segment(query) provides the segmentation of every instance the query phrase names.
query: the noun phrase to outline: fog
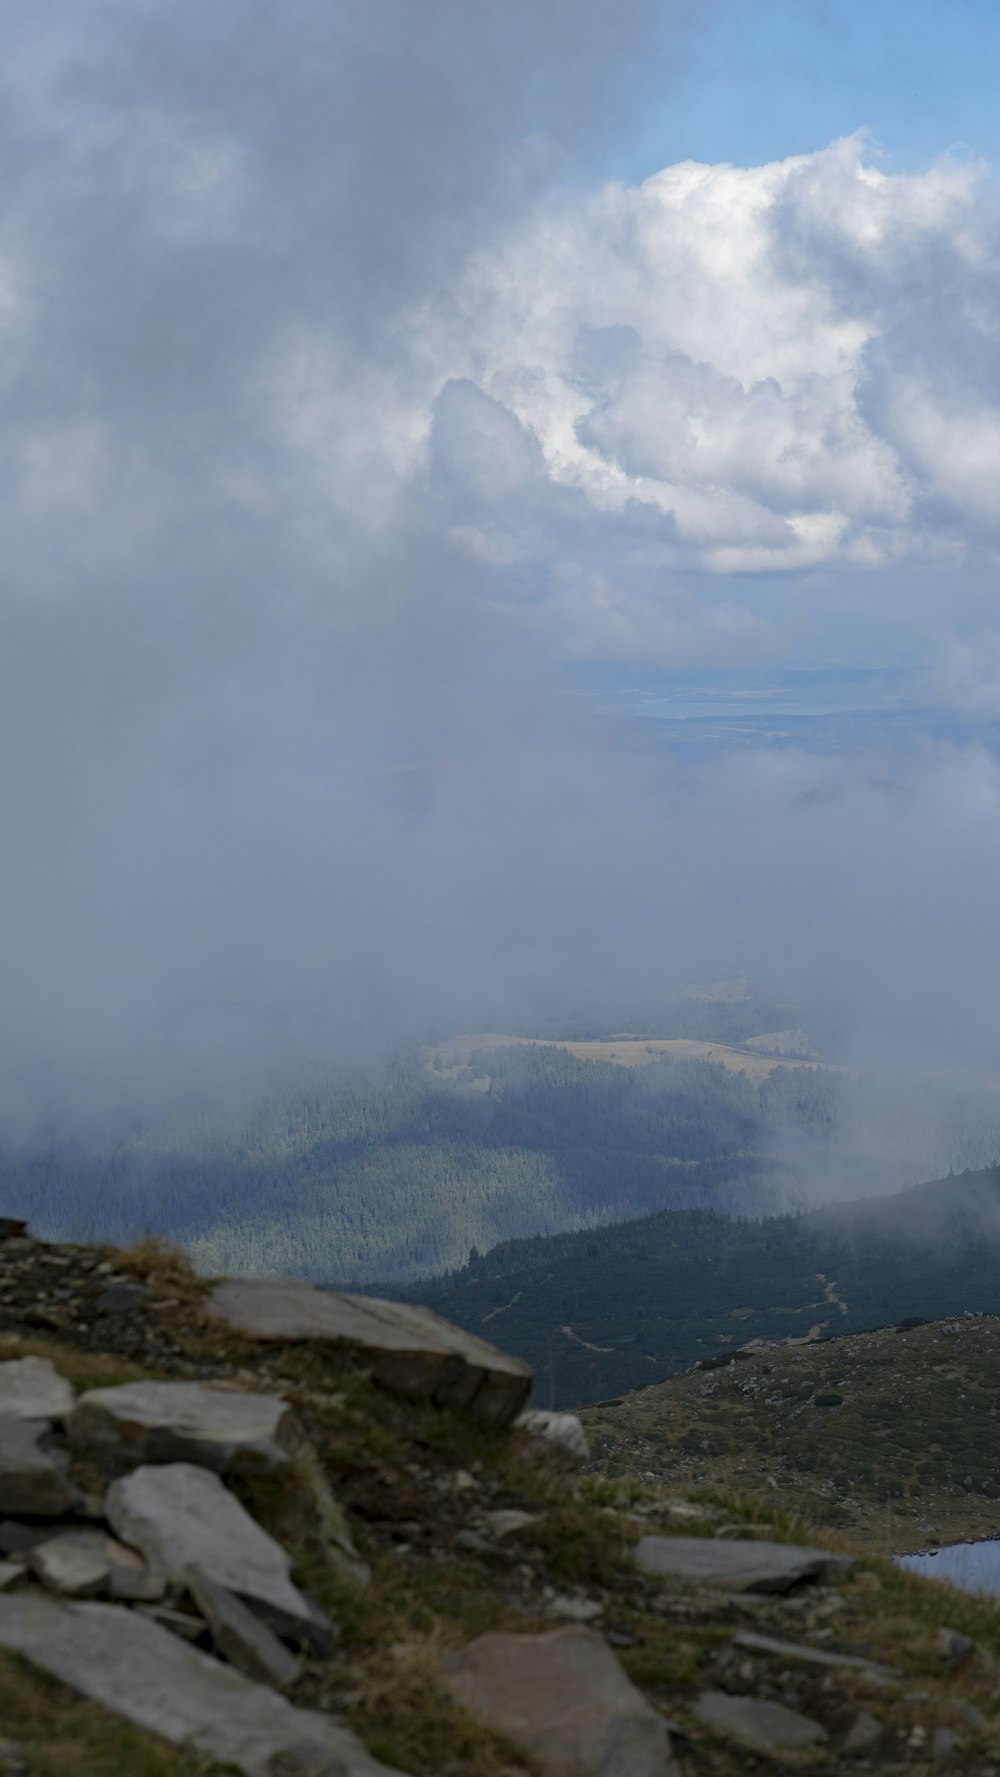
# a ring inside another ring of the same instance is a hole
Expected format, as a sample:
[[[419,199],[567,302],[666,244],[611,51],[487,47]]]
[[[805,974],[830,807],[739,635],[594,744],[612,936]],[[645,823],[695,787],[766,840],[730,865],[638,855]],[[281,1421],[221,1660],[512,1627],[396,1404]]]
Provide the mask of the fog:
[[[567,690],[563,662],[601,657],[682,663],[794,658],[861,604],[912,644],[906,564],[932,586],[928,671],[940,693],[996,708],[996,657],[976,644],[996,540],[996,347],[982,307],[996,252],[995,218],[972,169],[950,164],[895,183],[871,171],[859,141],[803,157],[790,171],[680,170],[636,189],[601,184],[601,150],[623,127],[654,43],[667,103],[701,9],[633,4],[540,0],[485,9],[446,0],[192,6],[151,0],[144,5],[2,8],[10,43],[0,120],[0,453],[0,769],[4,834],[0,1110],[85,1132],[231,1090],[261,1067],[332,1055],[356,1062],[447,1031],[527,1024],[583,1002],[614,1008],[718,971],[723,957],[836,1027],[845,1058],[895,1067],[1000,1067],[1000,1000],[988,991],[1000,873],[1000,766],[987,750],[927,748],[906,763],[767,753],[689,769],[619,748],[610,727]]]

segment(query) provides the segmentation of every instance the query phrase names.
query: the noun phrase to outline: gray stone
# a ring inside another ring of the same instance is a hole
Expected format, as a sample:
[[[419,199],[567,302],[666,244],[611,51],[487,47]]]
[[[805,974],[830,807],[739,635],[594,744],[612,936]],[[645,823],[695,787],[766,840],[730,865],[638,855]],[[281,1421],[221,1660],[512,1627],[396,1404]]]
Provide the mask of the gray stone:
[[[508,1508],[485,1513],[484,1522],[491,1537],[498,1541],[517,1533],[540,1521],[540,1514],[512,1508]]]
[[[897,1682],[901,1674],[893,1669],[858,1656],[833,1653],[803,1644],[791,1642],[749,1631],[739,1633],[733,1638],[732,1647],[739,1650],[778,1658],[785,1662],[805,1664],[828,1669],[840,1668],[853,1671],[877,1684]]]
[[[949,1627],[944,1627],[939,1631],[938,1644],[941,1659],[950,1665],[956,1665],[969,1659],[976,1651],[976,1645],[972,1639]]]
[[[635,1551],[636,1565],[644,1574],[717,1587],[729,1592],[784,1592],[803,1579],[843,1577],[857,1565],[850,1558],[819,1550],[763,1541],[744,1541],[697,1538],[648,1536],[641,1539]]]
[[[287,1463],[300,1435],[293,1410],[278,1397],[206,1386],[197,1383],[150,1381],[93,1390],[81,1396],[66,1426],[70,1441],[75,1447],[112,1455],[131,1464],[188,1461],[216,1471],[269,1472]]]
[[[539,1409],[530,1409],[521,1413],[515,1422],[516,1426],[560,1449],[566,1454],[578,1460],[586,1460],[590,1454],[588,1441],[582,1421],[577,1414]]]
[[[352,1734],[316,1711],[297,1708],[272,1689],[255,1683],[240,1673],[187,1643],[140,1612],[102,1603],[67,1603],[36,1594],[0,1595],[0,1647],[16,1652],[89,1698],[196,1758],[231,1765],[247,1777],[277,1777],[278,1772],[314,1777],[389,1777],[389,1768],[372,1758]]]
[[[48,1589],[66,1596],[81,1597],[108,1595],[120,1598],[160,1598],[165,1588],[162,1577],[152,1574],[138,1555],[99,1528],[70,1529],[36,1544],[25,1556],[25,1564]]]
[[[95,1306],[98,1315],[111,1317],[132,1312],[137,1306],[148,1298],[149,1292],[146,1286],[138,1283],[116,1283],[103,1291],[97,1299]]]
[[[544,1777],[679,1777],[667,1723],[631,1683],[603,1638],[591,1630],[572,1626],[538,1635],[486,1634],[444,1661],[438,1671],[439,1684],[459,1705],[535,1759]]]
[[[214,1287],[206,1311],[249,1338],[265,1341],[315,1340],[355,1357],[380,1384],[415,1399],[427,1399],[496,1423],[509,1423],[521,1409],[530,1391],[532,1373],[529,1366],[441,1319],[426,1308],[322,1290],[294,1279],[227,1280]]]
[[[705,1726],[758,1749],[799,1748],[828,1740],[827,1732],[821,1725],[782,1704],[723,1692],[710,1692],[700,1695],[692,1712]]]
[[[545,1614],[563,1621],[582,1623],[593,1622],[603,1614],[603,1606],[599,1602],[580,1595],[566,1594],[554,1594],[545,1601]]]
[[[4,1591],[26,1578],[26,1570],[24,1564],[18,1561],[6,1561],[0,1560],[0,1591]]]
[[[299,1662],[264,1623],[230,1590],[219,1585],[199,1568],[189,1568],[186,1577],[187,1587],[193,1601],[207,1623],[216,1652],[253,1679],[283,1687],[295,1681],[300,1671]]]
[[[72,1386],[62,1378],[49,1360],[32,1356],[0,1363],[0,1420],[39,1421],[64,1418],[72,1408],[74,1396]]]
[[[0,1422],[0,1512],[23,1513],[38,1517],[59,1516],[73,1508],[80,1500],[79,1491],[68,1482],[62,1458],[45,1447],[43,1441],[50,1430],[46,1423],[12,1420]]]
[[[931,1740],[931,1751],[936,1758],[949,1758],[960,1749],[961,1743],[959,1736],[952,1730],[945,1726],[939,1726],[934,1730]]]
[[[188,1641],[196,1641],[208,1638],[208,1627],[203,1617],[179,1610],[165,1604],[140,1602],[135,1605],[135,1609],[153,1621]]]
[[[120,1538],[139,1549],[151,1567],[172,1580],[183,1581],[189,1568],[196,1567],[217,1583],[237,1593],[280,1630],[326,1648],[331,1640],[331,1625],[290,1580],[290,1559],[213,1472],[185,1463],[141,1467],[109,1487],[105,1514]]]
[[[868,1712],[861,1711],[855,1718],[843,1742],[843,1749],[850,1754],[866,1752],[876,1745],[883,1733],[883,1724]]]

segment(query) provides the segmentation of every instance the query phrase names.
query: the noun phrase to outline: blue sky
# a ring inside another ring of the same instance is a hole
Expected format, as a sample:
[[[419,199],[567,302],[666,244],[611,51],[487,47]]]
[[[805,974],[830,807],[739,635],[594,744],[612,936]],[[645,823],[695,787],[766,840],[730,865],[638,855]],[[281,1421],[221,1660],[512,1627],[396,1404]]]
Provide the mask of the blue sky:
[[[633,182],[671,162],[687,158],[752,165],[822,148],[835,138],[868,127],[880,145],[886,170],[908,170],[950,149],[1000,162],[1000,107],[996,101],[1000,57],[1000,6],[989,0],[779,0],[722,0],[704,19],[691,44],[682,78],[678,81],[668,39],[660,56],[661,72],[649,81],[660,90],[644,99],[633,131],[612,156],[611,174]]]

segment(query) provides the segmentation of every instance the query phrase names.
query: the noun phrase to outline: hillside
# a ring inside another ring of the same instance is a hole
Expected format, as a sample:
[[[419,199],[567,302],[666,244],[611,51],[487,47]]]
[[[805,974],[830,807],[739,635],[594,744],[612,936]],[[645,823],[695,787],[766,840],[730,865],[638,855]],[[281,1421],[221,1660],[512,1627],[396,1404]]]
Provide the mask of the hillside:
[[[451,1278],[422,1285],[419,1298],[471,1331],[498,1338],[536,1367],[542,1404],[573,1408],[657,1382],[703,1359],[756,1340],[803,1338],[868,1329],[918,1314],[928,1318],[1000,1309],[1000,1172],[993,1169],[932,1182],[895,1195],[756,1222],[736,1222],[708,1212],[666,1213],[583,1233],[502,1246]]]
[[[744,1497],[780,1505],[805,1523],[835,1527],[850,1547],[901,1552],[996,1535],[1000,1492],[1000,1318],[971,1316],[739,1353],[717,1368],[699,1368],[584,1415],[598,1469],[617,1475],[655,1474],[660,1485],[685,1489],[735,1489]]]
[[[505,1356],[401,1310],[290,1286],[206,1284],[170,1251],[44,1245],[9,1223],[0,1229],[0,1486],[7,1490],[0,1592],[0,1650],[0,1689],[3,1770],[28,1777],[222,1777],[221,1755],[246,1777],[684,1777],[740,1777],[755,1771],[988,1776],[1000,1755],[995,1665],[1000,1655],[1000,1610],[867,1557],[851,1565],[832,1536],[808,1536],[768,1500],[686,1497],[657,1481],[575,1477],[567,1444],[509,1420],[524,1378]],[[184,1564],[201,1520],[162,1517],[163,1503],[178,1486],[223,1508],[223,1533],[201,1541],[198,1568]],[[220,1579],[235,1519],[258,1551],[234,1569],[242,1599]],[[31,1501],[11,1502],[27,1457],[35,1466]],[[278,1566],[279,1604],[260,1551],[262,1536]]]
[[[154,1233],[177,1241],[200,1269],[260,1275],[288,1272],[332,1285],[397,1286],[463,1266],[469,1257],[513,1240],[600,1227],[666,1210],[715,1210],[725,1215],[759,1217],[826,1200],[884,1191],[955,1168],[984,1165],[1000,1151],[1000,1094],[982,1084],[869,1078],[759,1055],[712,1038],[713,1061],[678,1058],[678,1050],[698,1050],[694,1037],[615,1040],[566,1034],[543,1042],[482,1039],[494,1047],[441,1045],[433,1058],[418,1052],[366,1073],[319,1067],[257,1080],[228,1104],[188,1103],[162,1118],[60,1134],[60,1114],[0,1124],[0,1213],[23,1216],[52,1239],[130,1241]],[[688,1028],[709,1028],[721,1009],[723,1029],[736,1036],[752,1002],[690,1002]]]

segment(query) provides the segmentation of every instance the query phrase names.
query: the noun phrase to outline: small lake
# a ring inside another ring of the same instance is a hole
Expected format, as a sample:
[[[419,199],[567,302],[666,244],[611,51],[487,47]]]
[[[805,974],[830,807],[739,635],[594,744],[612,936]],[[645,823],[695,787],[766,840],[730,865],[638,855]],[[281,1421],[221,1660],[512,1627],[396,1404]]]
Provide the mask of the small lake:
[[[946,1580],[963,1591],[1000,1598],[1000,1538],[972,1543],[962,1543],[941,1547],[936,1554],[896,1556],[897,1564],[924,1577]]]

